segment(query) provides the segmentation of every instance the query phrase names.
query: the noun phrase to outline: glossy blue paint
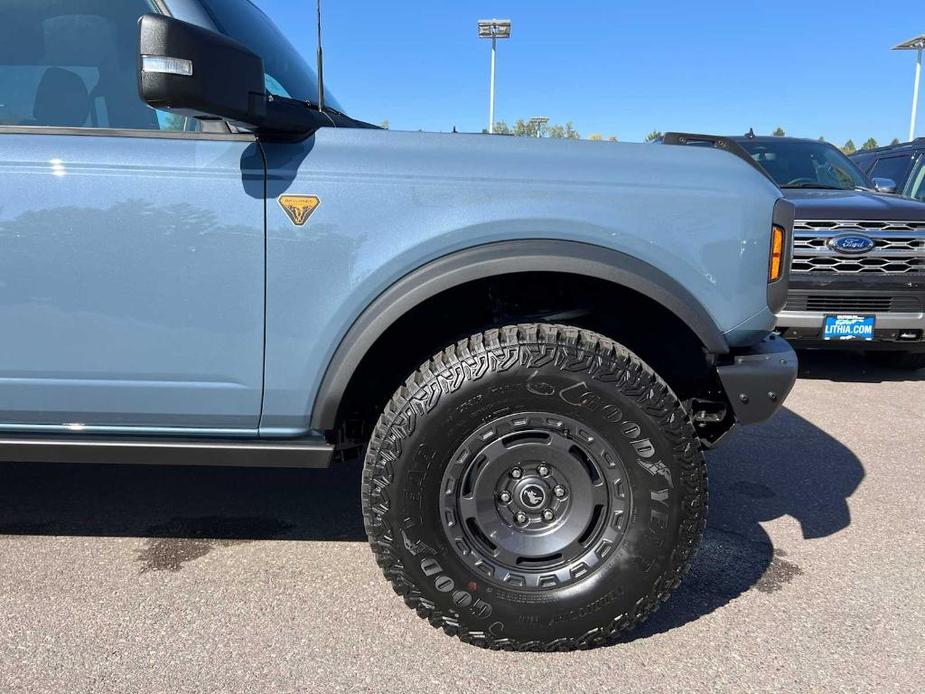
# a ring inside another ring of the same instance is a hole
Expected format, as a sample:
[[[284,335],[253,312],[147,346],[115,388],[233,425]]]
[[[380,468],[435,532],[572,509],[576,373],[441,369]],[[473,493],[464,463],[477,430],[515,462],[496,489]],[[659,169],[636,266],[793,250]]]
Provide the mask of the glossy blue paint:
[[[137,132],[137,137],[41,134],[0,133],[0,321],[0,421],[8,428],[72,425],[63,430],[120,431],[125,427],[255,433],[261,408],[264,328],[264,164],[258,145],[248,138],[219,140],[150,137],[156,133]]]
[[[533,139],[325,128],[301,144],[264,143],[268,166],[267,247],[267,329],[265,391],[261,431],[265,435],[295,434],[305,429],[316,392],[332,355],[357,316],[389,285],[431,260],[464,248],[511,239],[565,239],[612,248],[649,263],[684,285],[704,307],[731,344],[753,338],[756,330],[773,328],[774,318],[767,306],[766,284],[771,211],[781,192],[744,162],[726,153],[711,149]],[[316,194],[322,202],[305,227],[293,226],[275,200],[281,194]]]

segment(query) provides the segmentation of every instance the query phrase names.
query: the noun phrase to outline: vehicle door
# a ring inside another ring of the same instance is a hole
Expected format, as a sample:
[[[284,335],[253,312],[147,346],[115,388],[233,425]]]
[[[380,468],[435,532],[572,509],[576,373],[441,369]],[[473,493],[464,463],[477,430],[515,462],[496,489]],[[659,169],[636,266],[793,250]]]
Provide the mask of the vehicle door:
[[[139,16],[163,8],[147,0],[0,0],[0,326],[0,427],[6,430],[218,433],[255,433],[260,414],[263,380],[264,292],[264,163],[253,136],[232,134],[221,122],[204,133],[198,123],[150,109],[138,97],[136,71]]]

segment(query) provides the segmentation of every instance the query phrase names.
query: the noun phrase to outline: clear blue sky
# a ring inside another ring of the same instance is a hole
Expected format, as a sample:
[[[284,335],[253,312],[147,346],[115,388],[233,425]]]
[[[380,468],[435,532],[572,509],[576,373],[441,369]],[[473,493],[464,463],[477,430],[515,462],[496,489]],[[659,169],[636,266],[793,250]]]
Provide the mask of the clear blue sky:
[[[489,42],[477,39],[476,19],[492,17],[512,18],[512,39],[498,43],[496,118],[509,121],[542,114],[557,122],[572,121],[583,137],[595,133],[638,142],[653,129],[738,134],[751,127],[763,134],[781,125],[789,135],[825,138],[841,146],[850,137],[858,146],[871,135],[882,143],[907,136],[914,74],[914,53],[889,51],[892,45],[925,31],[925,1],[802,0],[705,2],[613,0],[417,1],[323,0],[326,83],[351,115],[375,123],[388,119],[393,129],[478,131],[487,125],[489,60]],[[255,0],[281,27],[314,66],[314,0]],[[925,105],[920,105],[916,134],[925,135]]]

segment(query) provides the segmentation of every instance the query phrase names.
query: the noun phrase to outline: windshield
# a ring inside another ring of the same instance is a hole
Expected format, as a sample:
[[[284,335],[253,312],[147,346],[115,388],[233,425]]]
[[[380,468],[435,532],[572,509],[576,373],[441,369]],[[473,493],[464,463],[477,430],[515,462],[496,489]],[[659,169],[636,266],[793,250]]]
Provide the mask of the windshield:
[[[263,59],[266,75],[266,85],[268,92],[281,96],[314,103],[318,102],[318,87],[316,75],[298,52],[265,14],[247,0],[203,0],[203,3],[220,32],[244,45]],[[342,112],[342,107],[329,91],[325,88],[325,105]]]
[[[759,164],[763,167],[779,186],[786,188],[829,188],[849,190],[873,187],[865,175],[843,154],[833,146],[823,142],[788,140],[777,141],[759,140],[741,140],[740,143]]]

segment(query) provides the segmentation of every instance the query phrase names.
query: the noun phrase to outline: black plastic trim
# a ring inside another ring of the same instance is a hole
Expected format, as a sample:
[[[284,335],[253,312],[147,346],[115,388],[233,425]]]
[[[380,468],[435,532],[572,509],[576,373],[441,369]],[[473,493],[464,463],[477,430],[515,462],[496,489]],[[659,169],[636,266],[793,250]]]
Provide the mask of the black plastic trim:
[[[618,251],[583,243],[557,240],[524,240],[500,242],[467,249],[439,258],[405,276],[380,295],[356,320],[340,343],[330,362],[314,402],[311,428],[319,430],[333,429],[340,402],[351,377],[364,356],[382,334],[407,311],[443,291],[474,280],[506,274],[541,271],[570,273],[603,279],[646,295],[672,312],[694,332],[708,351],[714,354],[728,354],[729,347],[722,333],[700,303],[678,282],[651,265]]]
[[[844,287],[836,284],[828,286],[824,289],[815,286],[795,288],[792,284],[787,294],[788,302],[785,306],[785,310],[794,311],[819,310],[814,308],[810,309],[801,306],[793,307],[794,299],[805,304],[812,298],[821,296],[838,298],[842,300],[882,298],[892,298],[911,299],[921,307],[925,307],[925,285],[920,284],[916,290],[905,284],[893,287],[868,285],[861,287]],[[916,309],[893,309],[892,312],[920,312],[922,308]]]
[[[747,163],[775,186],[779,187],[776,182],[752,157],[739,143],[729,137],[704,134],[673,132],[664,133],[662,143],[672,145],[691,145],[708,144],[713,148],[726,151],[741,159]]]
[[[820,293],[829,293],[837,291],[878,291],[882,293],[918,293],[925,292],[925,273],[916,272],[895,274],[868,272],[860,273],[799,272],[791,275],[789,281],[789,289],[812,290],[820,290]]]
[[[772,313],[778,313],[785,305],[793,258],[793,230],[795,214],[795,206],[790,202],[782,198],[776,201],[773,211],[772,220],[772,225],[784,229],[782,268],[781,276],[776,280],[768,283],[767,297],[768,305]]]
[[[93,437],[81,435],[47,437],[2,435],[0,439],[0,462],[39,462],[137,464],[203,466],[320,468],[329,466],[334,447],[319,439],[263,440],[237,440],[113,437]]]
[[[785,339],[772,334],[748,350],[735,355],[731,364],[719,366],[717,371],[737,421],[743,424],[759,423],[768,419],[779,409],[791,390],[797,377],[798,361],[796,353]]]

